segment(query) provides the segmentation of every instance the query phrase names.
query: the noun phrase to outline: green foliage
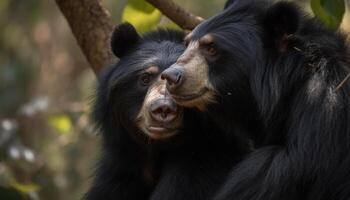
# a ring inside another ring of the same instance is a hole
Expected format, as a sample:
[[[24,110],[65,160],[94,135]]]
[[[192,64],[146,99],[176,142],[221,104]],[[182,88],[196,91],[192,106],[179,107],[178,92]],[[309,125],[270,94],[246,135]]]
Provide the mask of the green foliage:
[[[345,1],[343,0],[311,0],[311,6],[312,10],[316,16],[317,17],[329,27],[334,28],[332,29],[337,29],[341,23],[345,12]]]
[[[34,192],[38,191],[40,187],[37,185],[32,183],[30,184],[23,184],[16,181],[12,181],[10,185],[18,191],[22,193],[27,193]]]
[[[134,25],[137,30],[139,33],[143,33],[153,29],[157,26],[160,21],[161,17],[161,15],[160,11],[156,9],[151,5],[145,1],[143,0],[128,0],[128,2],[124,9],[122,16],[122,21],[124,22],[128,22]]]
[[[25,199],[24,197],[29,193],[38,191],[41,188],[37,185],[32,183],[28,183],[24,184],[19,182],[15,180],[14,174],[12,173],[8,167],[2,166],[2,173],[0,173],[0,195],[1,199],[12,200],[20,200]]]
[[[70,117],[67,115],[53,115],[55,116],[50,116],[48,120],[50,126],[55,129],[60,133],[62,134],[66,134],[69,133],[72,127],[72,123]]]

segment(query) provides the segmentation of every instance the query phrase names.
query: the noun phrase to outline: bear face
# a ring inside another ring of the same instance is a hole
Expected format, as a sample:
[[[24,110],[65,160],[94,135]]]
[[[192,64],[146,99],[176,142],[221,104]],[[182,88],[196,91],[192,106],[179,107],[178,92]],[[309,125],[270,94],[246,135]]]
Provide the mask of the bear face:
[[[264,29],[262,16],[266,14],[268,5],[271,5],[268,1],[235,0],[228,3],[225,11],[209,19],[196,27],[190,34],[185,37],[187,48],[184,53],[180,56],[176,63],[162,73],[162,78],[167,80],[167,88],[176,102],[180,105],[186,107],[193,107],[210,114],[214,121],[226,130],[232,130],[232,132],[248,131],[253,140],[264,133],[263,125],[259,111],[259,106],[251,86],[251,82],[256,66],[264,62],[263,57],[264,53],[263,46]]]
[[[225,12],[211,18],[197,26],[185,39],[187,46],[186,50],[172,67],[162,74],[163,78],[168,80],[168,89],[171,93],[178,104],[188,107],[196,107],[202,110],[209,104],[218,102],[218,98],[223,97],[231,96],[237,99],[241,98],[243,103],[246,98],[252,96],[245,91],[249,91],[249,77],[250,67],[254,67],[259,60],[258,54],[262,52],[261,43],[261,27],[256,25],[260,14],[264,12],[265,5],[261,2],[241,1],[230,1]],[[177,72],[181,72],[182,79],[176,83],[170,76]]]
[[[101,89],[101,92],[107,90],[106,104],[111,109],[112,114],[120,125],[131,132],[136,137],[145,137],[157,140],[164,139],[176,135],[181,127],[182,121],[182,109],[177,106],[165,89],[165,81],[160,78],[161,72],[172,64],[184,50],[182,42],[183,34],[175,31],[162,30],[140,37],[132,25],[126,23],[118,26],[112,35],[111,43],[113,53],[121,60],[107,72],[109,77],[105,78],[107,86],[103,85],[106,89]]]

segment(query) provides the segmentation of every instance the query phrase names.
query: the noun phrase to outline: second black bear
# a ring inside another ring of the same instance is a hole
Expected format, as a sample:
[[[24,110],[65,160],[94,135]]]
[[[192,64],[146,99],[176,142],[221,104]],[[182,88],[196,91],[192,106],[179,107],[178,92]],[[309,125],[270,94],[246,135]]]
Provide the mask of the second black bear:
[[[168,81],[168,89],[178,104],[189,107],[195,107],[207,112],[220,127],[227,131],[239,127],[253,134],[249,136],[255,141],[256,149],[236,167],[216,199],[223,200],[341,200],[350,199],[350,60],[349,47],[344,36],[337,32],[326,28],[316,19],[308,17],[292,3],[283,1],[276,3],[266,0],[231,0],[226,10],[202,23],[187,36],[187,48],[174,65],[163,72],[162,77]]]
[[[155,31],[140,37],[131,24],[122,24],[117,27],[112,36],[112,49],[114,53],[121,60],[115,65],[110,67],[99,80],[97,99],[94,109],[94,120],[99,125],[103,141],[102,157],[99,163],[95,179],[86,196],[87,200],[192,200],[201,200],[210,199],[224,181],[233,165],[248,151],[244,142],[237,139],[232,139],[230,135],[226,135],[199,113],[177,106],[166,91],[166,81],[160,79],[161,72],[172,64],[184,50],[183,39],[184,35],[180,32],[167,30]]]

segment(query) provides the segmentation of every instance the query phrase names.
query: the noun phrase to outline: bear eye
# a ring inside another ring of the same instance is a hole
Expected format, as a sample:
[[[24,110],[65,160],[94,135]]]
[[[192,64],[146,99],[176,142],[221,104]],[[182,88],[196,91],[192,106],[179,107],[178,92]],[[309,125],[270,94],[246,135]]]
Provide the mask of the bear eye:
[[[185,47],[188,47],[189,44],[189,40],[185,40],[184,43]]]
[[[210,48],[209,46],[207,50],[209,54],[209,55],[214,56],[215,55],[217,51],[216,51],[215,47],[210,46]]]
[[[212,56],[216,55],[217,51],[215,47],[212,45],[208,45],[206,50],[208,54]]]
[[[147,73],[143,73],[140,78],[141,84],[145,86],[149,85],[151,83],[152,79],[152,74],[145,72]]]

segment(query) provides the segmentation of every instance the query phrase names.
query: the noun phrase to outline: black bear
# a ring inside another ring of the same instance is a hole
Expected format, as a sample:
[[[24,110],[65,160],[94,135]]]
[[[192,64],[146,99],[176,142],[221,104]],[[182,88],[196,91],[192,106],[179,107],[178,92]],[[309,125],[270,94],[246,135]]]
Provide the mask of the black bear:
[[[166,90],[166,82],[160,78],[161,72],[177,60],[185,48],[183,41],[184,36],[181,32],[169,30],[160,30],[149,33],[141,37],[130,24],[125,23],[118,26],[113,33],[111,41],[112,50],[116,56],[121,59],[118,63],[108,68],[99,79],[96,102],[94,108],[94,120],[98,125],[102,134],[102,157],[99,164],[94,182],[84,198],[88,200],[144,200],[148,199],[157,200],[172,199],[201,200],[210,199],[224,181],[233,165],[249,150],[244,142],[226,135],[198,112],[180,107],[172,100]]]
[[[209,115],[220,128],[229,132],[233,129],[249,130],[247,137],[252,138],[256,149],[234,168],[225,185],[214,199],[223,200],[229,199],[240,200],[331,200],[350,199],[350,55],[345,36],[338,32],[327,28],[316,19],[306,15],[293,2],[276,2],[265,0],[232,0],[224,11],[197,26],[186,38],[187,48],[174,64],[162,73],[162,78],[167,80],[167,88],[176,102],[184,107],[196,107]]]

